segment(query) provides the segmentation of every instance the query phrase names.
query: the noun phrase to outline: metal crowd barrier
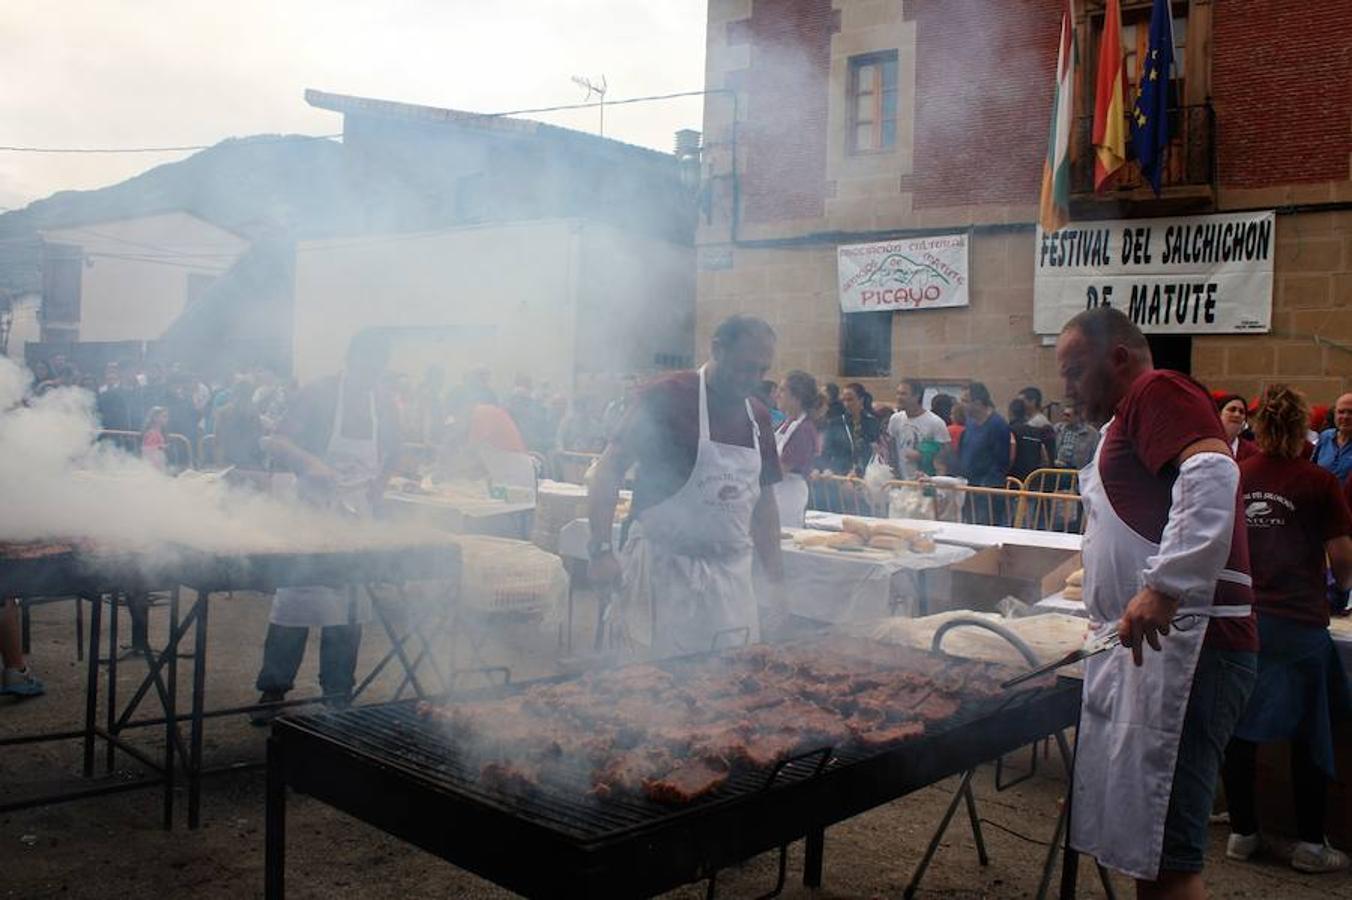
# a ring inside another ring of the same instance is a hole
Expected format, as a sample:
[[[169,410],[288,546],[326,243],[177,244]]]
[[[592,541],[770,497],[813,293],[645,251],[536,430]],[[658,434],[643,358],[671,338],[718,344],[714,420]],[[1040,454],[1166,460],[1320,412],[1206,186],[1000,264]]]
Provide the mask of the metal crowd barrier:
[[[1074,469],[1046,468],[1033,471],[1024,481],[1025,496],[1021,501],[1019,516],[1021,527],[1067,533],[1083,533],[1085,518],[1082,513],[1078,481],[1079,471]]]
[[[169,469],[173,471],[194,468],[196,464],[191,441],[181,434],[171,433],[166,436],[166,459]],[[96,432],[96,440],[101,443],[111,443],[125,452],[140,457],[142,442],[142,433],[133,431],[104,429]]]

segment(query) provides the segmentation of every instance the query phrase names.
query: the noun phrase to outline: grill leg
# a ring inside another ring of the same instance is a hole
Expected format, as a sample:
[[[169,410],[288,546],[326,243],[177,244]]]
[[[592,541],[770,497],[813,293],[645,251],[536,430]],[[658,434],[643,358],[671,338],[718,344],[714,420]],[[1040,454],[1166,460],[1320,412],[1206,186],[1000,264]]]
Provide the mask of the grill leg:
[[[107,731],[111,739],[115,733],[116,717],[116,701],[118,650],[119,594],[115,591],[109,594],[109,645],[106,715]],[[111,774],[115,766],[115,744],[110,738],[107,743],[105,764],[106,772]]]
[[[807,839],[803,841],[803,886],[814,888],[822,886],[822,861],[826,854],[826,829],[820,828],[807,832]]]
[[[84,777],[93,777],[95,762],[95,732],[98,708],[99,654],[102,602],[98,595],[91,595],[91,611],[89,635],[89,646],[86,658],[87,668],[84,748]],[[76,597],[77,609],[81,607],[84,598]]]
[[[270,737],[267,743],[267,769],[265,825],[265,900],[284,900],[286,787],[282,745],[275,737]]]
[[[964,792],[969,788],[970,782],[974,774],[974,770],[968,770],[963,776],[958,789],[954,794],[939,825],[933,834],[924,853],[903,893],[904,900],[912,900],[922,879],[938,848],[939,844],[957,809],[958,804],[964,799]]]
[[[1062,804],[1055,825],[1053,835],[1046,854],[1037,892],[1035,896],[1036,900],[1045,900],[1050,887],[1050,883],[1066,822],[1066,812],[1064,804]]]
[[[167,658],[166,684],[164,697],[165,713],[165,743],[163,811],[163,829],[172,831],[174,795],[176,777],[175,738],[177,730],[177,663],[181,589],[176,584],[171,591],[169,632],[164,653]]]
[[[82,598],[78,595],[76,597],[76,605],[75,642],[77,653],[77,661],[84,661],[83,648],[84,617],[83,613]]]
[[[970,779],[966,783],[963,793],[971,826],[980,864],[984,866],[989,864],[989,859],[980,825],[980,821],[977,812],[975,800]]]
[[[196,829],[200,823],[202,752],[204,724],[204,699],[206,672],[208,614],[210,591],[199,591],[196,601],[195,641],[193,663],[193,686],[191,720],[190,757],[188,772],[188,824],[190,829]]]

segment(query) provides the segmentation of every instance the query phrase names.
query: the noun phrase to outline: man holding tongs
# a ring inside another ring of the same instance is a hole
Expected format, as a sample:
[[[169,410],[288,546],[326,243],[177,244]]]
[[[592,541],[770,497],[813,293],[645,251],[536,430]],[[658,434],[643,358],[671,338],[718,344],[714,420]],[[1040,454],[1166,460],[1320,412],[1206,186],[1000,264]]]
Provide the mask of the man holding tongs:
[[[1123,646],[1087,658],[1074,781],[1071,844],[1137,880],[1138,898],[1204,898],[1202,871],[1210,813],[1223,752],[1254,684],[1258,635],[1252,613],[1247,537],[1240,503],[1239,474],[1211,399],[1202,387],[1181,373],[1154,369],[1149,346],[1142,332],[1119,310],[1100,306],[1077,315],[1062,330],[1055,352],[1068,399],[1104,428],[1098,449],[1079,479],[1088,522],[1083,544],[1085,602],[1098,640],[1117,638]]]

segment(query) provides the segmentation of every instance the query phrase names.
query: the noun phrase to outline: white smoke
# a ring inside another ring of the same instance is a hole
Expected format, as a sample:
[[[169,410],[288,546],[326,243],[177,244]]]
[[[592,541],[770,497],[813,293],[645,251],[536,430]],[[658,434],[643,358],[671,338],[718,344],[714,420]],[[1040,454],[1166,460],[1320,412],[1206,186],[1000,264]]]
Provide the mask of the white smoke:
[[[92,394],[76,387],[59,388],[36,397],[29,392],[30,374],[12,360],[0,359],[0,541],[85,539],[133,548],[153,548],[173,543],[222,552],[339,548],[345,545],[427,541],[427,531],[336,517],[228,486],[224,481],[190,473],[174,478],[136,457],[96,441],[97,425]]]

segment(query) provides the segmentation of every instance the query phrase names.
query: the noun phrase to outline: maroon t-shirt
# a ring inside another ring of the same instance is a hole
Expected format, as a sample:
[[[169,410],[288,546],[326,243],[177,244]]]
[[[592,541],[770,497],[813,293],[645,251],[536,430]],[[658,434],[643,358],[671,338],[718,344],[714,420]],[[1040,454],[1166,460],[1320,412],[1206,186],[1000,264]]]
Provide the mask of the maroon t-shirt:
[[[631,515],[671,497],[688,481],[695,463],[699,436],[698,372],[686,371],[657,377],[640,388],[614,439],[623,453],[636,460],[638,466]],[[753,444],[753,433],[744,398],[724,398],[715,391],[708,391],[710,439],[715,442],[750,448]],[[759,438],[761,461],[760,484],[764,486],[783,480],[768,409],[757,398],[750,398]]]
[[[794,430],[787,440],[779,456],[781,469],[785,473],[795,473],[805,477],[811,474],[814,462],[818,454],[817,443],[817,432],[815,426],[810,418],[805,418]],[[791,420],[786,420],[777,429],[781,433],[791,427]]]
[[[1326,565],[1325,542],[1352,533],[1352,520],[1335,475],[1306,460],[1277,458],[1260,453],[1245,460],[1240,466],[1253,569],[1255,604],[1258,611],[1326,628],[1330,621],[1325,576]]]
[[[1172,501],[1171,492],[1179,471],[1173,463],[1186,447],[1210,437],[1229,445],[1213,401],[1201,386],[1181,373],[1158,369],[1137,380],[1119,404],[1101,449],[1099,470],[1109,501],[1120,520],[1147,540],[1157,544],[1162,540]],[[1258,643],[1255,619],[1252,614],[1245,617],[1210,619],[1205,642],[1220,649],[1257,651]],[[1240,491],[1236,491],[1236,519],[1226,569],[1246,574],[1250,572],[1248,543]],[[1218,580],[1214,602],[1218,606],[1251,604],[1252,591],[1246,586]]]

